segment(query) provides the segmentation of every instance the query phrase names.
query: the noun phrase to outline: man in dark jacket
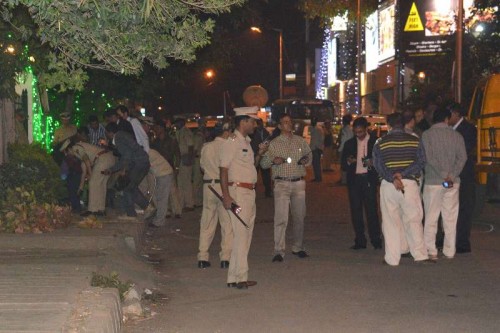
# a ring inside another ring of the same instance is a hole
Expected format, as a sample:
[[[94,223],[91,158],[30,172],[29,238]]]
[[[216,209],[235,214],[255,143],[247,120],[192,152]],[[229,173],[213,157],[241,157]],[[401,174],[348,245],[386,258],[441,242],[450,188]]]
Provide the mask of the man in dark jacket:
[[[460,104],[455,104],[450,106],[451,116],[448,124],[461,134],[464,139],[465,146],[467,154],[467,159],[464,167],[459,177],[461,181],[459,192],[459,211],[457,223],[456,248],[456,253],[466,253],[471,252],[470,237],[470,233],[472,222],[472,216],[475,204],[475,175],[474,168],[477,139],[477,128],[465,119],[466,111]]]
[[[350,248],[356,250],[361,249],[365,249],[367,242],[364,231],[363,209],[366,214],[369,237],[371,242],[375,249],[382,249],[380,221],[379,223],[377,204],[377,193],[378,177],[377,173],[373,167],[372,158],[372,151],[377,138],[374,134],[369,134],[367,130],[368,126],[368,121],[362,117],[358,117],[353,124],[353,131],[356,136],[346,141],[342,151],[341,162],[342,170],[346,172],[347,176],[347,182],[352,222],[355,234],[354,245]]]
[[[117,151],[120,157],[116,164],[109,169],[101,172],[108,174],[119,172],[123,175],[127,175],[129,180],[128,185],[124,188],[125,209],[128,217],[133,217],[137,216],[135,211],[134,202],[143,209],[148,209],[144,213],[144,218],[151,216],[154,212],[152,207],[148,206],[148,202],[138,188],[139,185],[149,171],[150,166],[149,157],[142,147],[136,142],[130,133],[119,130],[118,125],[111,122],[106,127],[106,135]]]

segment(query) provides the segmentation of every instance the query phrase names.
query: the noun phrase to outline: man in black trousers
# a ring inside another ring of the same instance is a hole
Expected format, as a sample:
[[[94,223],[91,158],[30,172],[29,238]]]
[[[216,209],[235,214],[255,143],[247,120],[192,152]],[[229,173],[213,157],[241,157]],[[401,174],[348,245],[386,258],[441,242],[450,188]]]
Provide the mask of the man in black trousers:
[[[342,151],[341,162],[342,170],[346,172],[347,176],[347,183],[352,222],[355,234],[354,245],[350,248],[356,250],[365,249],[367,242],[364,231],[364,226],[363,209],[366,215],[369,236],[371,242],[375,249],[382,249],[381,230],[378,214],[377,197],[378,176],[373,166],[372,157],[372,151],[377,138],[373,133],[367,133],[368,122],[364,117],[359,117],[353,123],[353,129],[355,136],[346,142]]]
[[[460,133],[464,139],[467,155],[467,160],[463,169],[459,176],[461,182],[459,190],[459,211],[457,223],[456,246],[456,253],[466,253],[471,252],[470,238],[470,234],[472,223],[472,216],[475,204],[475,175],[474,168],[477,139],[477,128],[465,119],[466,111],[460,104],[454,104],[449,107],[451,112],[451,116],[449,120],[449,125],[453,127],[456,131]]]

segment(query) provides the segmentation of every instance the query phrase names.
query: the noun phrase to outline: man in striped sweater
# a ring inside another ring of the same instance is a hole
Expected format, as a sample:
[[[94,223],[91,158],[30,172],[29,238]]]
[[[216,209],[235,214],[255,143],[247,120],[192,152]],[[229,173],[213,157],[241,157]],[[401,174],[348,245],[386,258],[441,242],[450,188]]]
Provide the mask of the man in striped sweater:
[[[380,188],[380,202],[382,217],[382,229],[385,245],[385,263],[392,266],[398,266],[402,252],[401,243],[401,237],[406,237],[411,254],[416,262],[429,262],[424,243],[422,222],[423,212],[420,195],[419,177],[425,164],[425,154],[419,138],[404,131],[402,116],[400,113],[393,113],[386,118],[390,129],[388,134],[377,141],[373,150],[373,158],[374,166],[382,180]],[[400,233],[401,227],[404,231],[404,235]]]

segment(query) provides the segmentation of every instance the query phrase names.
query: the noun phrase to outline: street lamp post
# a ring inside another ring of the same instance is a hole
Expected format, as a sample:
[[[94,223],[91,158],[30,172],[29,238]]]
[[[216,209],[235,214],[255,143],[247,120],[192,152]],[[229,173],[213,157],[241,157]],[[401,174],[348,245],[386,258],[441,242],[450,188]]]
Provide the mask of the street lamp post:
[[[274,28],[269,29],[278,32],[279,36],[279,98],[283,100],[283,31],[282,29]],[[262,30],[258,27],[250,27],[251,31],[259,33],[262,33]]]

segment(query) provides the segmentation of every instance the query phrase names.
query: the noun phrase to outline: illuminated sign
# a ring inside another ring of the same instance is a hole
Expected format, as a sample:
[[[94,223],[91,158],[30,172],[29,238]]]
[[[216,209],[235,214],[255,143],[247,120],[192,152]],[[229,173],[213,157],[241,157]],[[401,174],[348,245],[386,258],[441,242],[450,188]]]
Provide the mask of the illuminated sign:
[[[328,86],[333,86],[335,83],[337,79],[337,40],[336,38],[332,38],[328,44],[328,53],[327,60],[328,64],[327,69],[327,82]]]
[[[366,73],[376,69],[378,65],[378,14],[379,13],[375,12],[368,16],[365,25],[365,53]]]
[[[347,17],[347,10],[344,15],[339,15],[337,16],[332,19],[332,24],[331,31],[346,31],[347,29],[348,18]]]
[[[389,6],[383,7],[379,10],[379,45],[378,60],[380,63],[388,61],[394,58],[395,54],[395,4],[390,4]]]
[[[443,55],[451,51],[449,43],[456,30],[456,18],[457,0],[436,0],[432,1],[426,0],[400,0],[401,26],[400,25],[401,46],[401,51],[404,56],[412,58]]]

